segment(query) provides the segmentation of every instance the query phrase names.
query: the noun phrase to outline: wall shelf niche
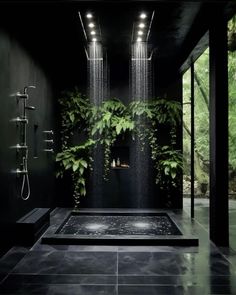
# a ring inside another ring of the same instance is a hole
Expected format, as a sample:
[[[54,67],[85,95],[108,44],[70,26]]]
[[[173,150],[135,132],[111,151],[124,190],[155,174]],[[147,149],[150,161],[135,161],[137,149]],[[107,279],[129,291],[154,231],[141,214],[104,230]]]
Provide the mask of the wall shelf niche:
[[[130,168],[129,153],[129,147],[127,146],[115,146],[111,148],[111,169],[118,170],[125,170]]]

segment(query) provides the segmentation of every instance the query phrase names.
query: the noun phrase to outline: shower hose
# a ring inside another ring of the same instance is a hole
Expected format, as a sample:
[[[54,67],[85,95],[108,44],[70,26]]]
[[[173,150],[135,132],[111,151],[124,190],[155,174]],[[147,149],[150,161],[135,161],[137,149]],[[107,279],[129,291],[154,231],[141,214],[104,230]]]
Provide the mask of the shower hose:
[[[28,171],[27,164],[27,154],[23,159],[23,170],[25,171],[25,175],[24,173],[22,181],[21,191],[20,195],[22,199],[23,200],[25,201],[29,199],[30,195],[30,187]],[[26,188],[26,193],[24,196],[24,192]]]

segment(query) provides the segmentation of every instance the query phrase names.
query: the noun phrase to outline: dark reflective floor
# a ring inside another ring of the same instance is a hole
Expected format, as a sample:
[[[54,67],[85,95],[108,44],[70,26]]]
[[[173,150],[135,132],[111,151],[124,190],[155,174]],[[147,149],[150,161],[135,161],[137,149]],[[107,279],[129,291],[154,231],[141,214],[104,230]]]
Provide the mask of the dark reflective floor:
[[[183,247],[151,246],[147,247],[137,246],[95,246],[63,245],[49,245],[37,243],[30,249],[17,247],[12,249],[0,260],[0,294],[70,294],[95,295],[99,294],[112,295],[139,295],[166,294],[170,295],[183,294],[199,295],[208,294],[236,294],[236,265],[234,261],[233,249],[225,255],[209,241],[205,223],[207,219],[205,206],[196,206],[196,213],[197,221],[191,222],[188,213],[175,213],[175,221],[190,234],[198,235],[200,243],[198,247]],[[69,211],[65,209],[57,209],[52,213],[51,225],[47,233],[54,232]],[[232,215],[236,214],[232,209]],[[200,216],[203,220],[202,225]]]

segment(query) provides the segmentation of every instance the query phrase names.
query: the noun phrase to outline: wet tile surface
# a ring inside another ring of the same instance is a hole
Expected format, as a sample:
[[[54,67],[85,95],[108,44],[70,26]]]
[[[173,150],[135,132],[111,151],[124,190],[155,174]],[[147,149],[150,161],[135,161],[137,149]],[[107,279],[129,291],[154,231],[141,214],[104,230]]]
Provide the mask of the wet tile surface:
[[[236,266],[232,259],[234,251],[227,255],[222,255],[221,249],[216,248],[209,240],[206,227],[198,222],[190,221],[188,214],[177,212],[172,215],[176,224],[183,227],[185,232],[198,235],[200,243],[198,247],[146,246],[119,246],[51,245],[41,244],[39,240],[31,249],[16,247],[9,252],[0,261],[0,274],[4,276],[0,286],[0,294],[40,294],[101,295],[153,295],[175,295],[236,294]],[[46,234],[55,232],[58,227],[68,216],[69,210],[61,208],[52,212],[51,225]],[[200,214],[205,222],[207,218],[206,209]]]

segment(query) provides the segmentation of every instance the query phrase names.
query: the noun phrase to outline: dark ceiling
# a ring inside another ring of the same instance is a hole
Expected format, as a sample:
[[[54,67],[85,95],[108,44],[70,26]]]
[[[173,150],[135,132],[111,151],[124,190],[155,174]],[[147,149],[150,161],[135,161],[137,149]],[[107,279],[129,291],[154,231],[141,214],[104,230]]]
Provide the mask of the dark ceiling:
[[[86,80],[87,64],[85,52],[86,43],[78,14],[80,10],[82,18],[87,11],[92,11],[99,22],[101,30],[102,44],[106,49],[110,70],[111,89],[115,89],[114,93],[123,87],[128,89],[129,73],[129,66],[132,32],[134,24],[140,12],[145,10],[149,15],[155,10],[155,14],[152,24],[149,41],[150,45],[154,51],[154,70],[160,82],[164,85],[168,79],[174,78],[189,55],[200,39],[207,32],[209,20],[218,8],[223,9],[228,19],[236,10],[235,1],[221,1],[216,1],[94,1],[23,1],[2,1],[0,12],[0,26],[9,32],[43,65],[59,88],[64,88],[79,84],[84,91],[86,91]],[[198,51],[201,52],[201,46],[198,46]]]

